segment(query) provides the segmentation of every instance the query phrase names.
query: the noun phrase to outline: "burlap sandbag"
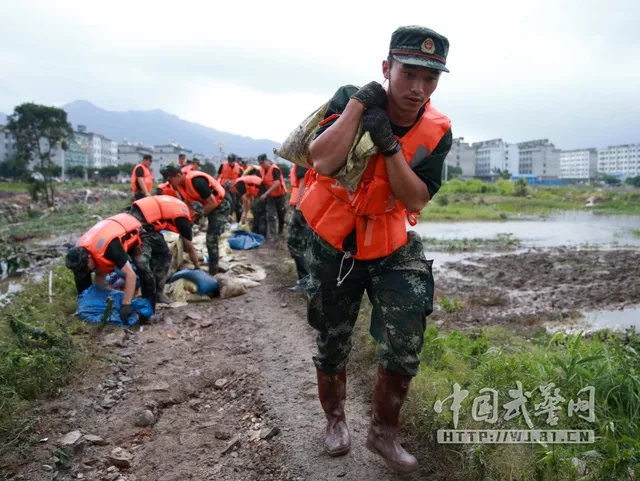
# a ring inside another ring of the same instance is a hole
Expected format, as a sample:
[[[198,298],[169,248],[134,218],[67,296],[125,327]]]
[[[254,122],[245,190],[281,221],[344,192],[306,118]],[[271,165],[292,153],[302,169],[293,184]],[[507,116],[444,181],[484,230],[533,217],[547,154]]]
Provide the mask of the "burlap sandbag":
[[[284,159],[306,168],[312,168],[309,149],[318,125],[324,118],[329,102],[326,102],[307,117],[285,140],[279,149],[273,149],[274,154]],[[339,182],[348,190],[355,191],[371,156],[377,152],[377,148],[373,142],[369,133],[363,129],[361,121],[345,164],[334,177]]]

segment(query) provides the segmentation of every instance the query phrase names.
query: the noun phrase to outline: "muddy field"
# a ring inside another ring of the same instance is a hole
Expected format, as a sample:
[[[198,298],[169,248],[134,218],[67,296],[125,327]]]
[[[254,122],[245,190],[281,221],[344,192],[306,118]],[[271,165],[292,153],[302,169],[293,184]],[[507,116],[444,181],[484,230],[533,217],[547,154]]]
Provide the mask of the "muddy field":
[[[349,367],[346,411],[353,445],[350,455],[330,459],[322,449],[324,417],[317,398],[317,386],[311,357],[314,351],[314,331],[306,324],[304,296],[286,290],[294,281],[293,266],[283,243],[248,252],[249,261],[262,265],[269,272],[266,280],[243,296],[164,310],[161,323],[127,330],[112,327],[95,341],[107,348],[107,353],[90,372],[63,390],[59,398],[39,406],[33,447],[15,452],[12,457],[0,460],[0,470],[13,480],[51,480],[146,481],[211,480],[244,481],[262,480],[311,481],[333,479],[383,481],[400,479],[364,447],[370,412],[370,399],[375,367],[356,360]],[[446,328],[507,324],[526,334],[543,322],[586,309],[614,309],[640,302],[640,252],[633,250],[610,251],[556,249],[472,255],[459,262],[447,263],[435,271],[437,303],[430,320]],[[448,474],[437,472],[424,447],[409,439],[406,446],[421,462],[420,472],[402,479],[446,481]],[[443,309],[442,299],[449,299],[449,310]]]
[[[462,327],[508,323],[519,329],[535,328],[543,321],[558,321],[575,316],[584,311],[599,310],[619,310],[640,303],[640,249],[598,250],[557,248],[496,255],[486,254],[472,255],[461,261],[444,263],[441,270],[436,273],[437,295],[449,298],[456,298],[462,303],[457,313],[438,311],[432,317],[445,321],[449,327]]]

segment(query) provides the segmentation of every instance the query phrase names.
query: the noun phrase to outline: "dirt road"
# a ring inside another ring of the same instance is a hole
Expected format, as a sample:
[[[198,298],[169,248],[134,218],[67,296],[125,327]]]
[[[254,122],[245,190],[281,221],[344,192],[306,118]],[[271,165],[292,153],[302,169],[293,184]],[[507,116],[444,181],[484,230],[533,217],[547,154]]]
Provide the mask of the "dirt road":
[[[28,453],[22,464],[13,466],[10,479],[36,480],[55,479],[167,481],[176,480],[324,480],[336,478],[373,481],[398,479],[382,462],[363,447],[368,425],[371,385],[376,365],[349,378],[346,412],[352,435],[352,453],[342,458],[330,458],[323,452],[324,415],[318,402],[315,372],[311,358],[315,344],[313,330],[306,324],[304,297],[285,289],[294,279],[285,248],[262,248],[248,255],[267,269],[268,279],[242,296],[165,310],[165,322],[128,331],[115,328],[102,341],[110,345],[111,362],[78,383],[67,388],[57,401],[42,406],[37,434],[44,440]],[[423,479],[428,470],[428,462],[422,458],[423,471],[404,479]]]

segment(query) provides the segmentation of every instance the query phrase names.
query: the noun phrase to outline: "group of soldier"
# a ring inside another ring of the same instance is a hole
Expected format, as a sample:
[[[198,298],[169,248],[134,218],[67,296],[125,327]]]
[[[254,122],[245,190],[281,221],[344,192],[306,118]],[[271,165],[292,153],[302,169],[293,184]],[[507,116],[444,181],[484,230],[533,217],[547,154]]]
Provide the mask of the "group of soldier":
[[[317,352],[314,356],[319,400],[327,420],[323,446],[329,456],[345,456],[351,449],[351,438],[345,411],[347,392],[347,363],[352,344],[352,335],[365,291],[372,305],[370,333],[379,344],[379,362],[372,400],[371,418],[365,446],[380,457],[395,471],[406,473],[418,470],[418,460],[405,450],[397,438],[400,412],[420,365],[426,320],[433,310],[434,283],[431,261],[426,259],[420,235],[406,227],[417,222],[416,216],[440,190],[444,162],[452,146],[451,120],[432,105],[431,98],[446,67],[449,40],[431,29],[413,25],[398,28],[393,34],[381,72],[389,87],[385,88],[375,80],[361,87],[345,85],[337,89],[314,132],[308,153],[308,170],[295,165],[291,172],[291,218],[288,230],[288,245],[297,267],[299,281],[293,289],[307,292],[307,321],[317,332]],[[273,241],[284,232],[287,188],[281,169],[262,154],[254,167],[232,155],[221,165],[217,178],[198,170],[198,163],[181,161],[161,169],[164,181],[152,195],[151,156],[147,156],[132,174],[133,205],[127,211],[106,219],[90,229],[67,255],[67,266],[73,270],[79,291],[91,283],[91,271],[96,271],[96,279],[117,267],[126,275],[123,317],[129,314],[136,276],[126,259],[129,253],[140,277],[143,297],[166,302],[161,293],[170,255],[160,231],[167,228],[183,236],[196,269],[200,264],[190,242],[192,223],[200,217],[208,219],[206,242],[209,255],[209,274],[218,273],[218,239],[233,212],[238,221],[246,220],[247,212],[253,212],[253,231]],[[367,131],[377,150],[367,161],[357,188],[350,192],[336,181],[336,175],[344,170],[361,128]]]
[[[131,177],[132,203],[124,211],[99,222],[86,232],[66,255],[66,266],[73,271],[78,295],[92,285],[92,272],[98,285],[106,285],[107,275],[118,269],[125,279],[124,299],[119,313],[125,324],[132,312],[131,302],[135,293],[138,276],[142,297],[150,301],[154,315],[157,303],[169,304],[174,301],[163,294],[163,290],[173,256],[161,231],[168,230],[179,234],[195,270],[201,267],[193,241],[193,224],[206,222],[206,241],[209,274],[214,275],[221,271],[219,264],[219,239],[229,221],[246,222],[248,211],[253,215],[252,232],[262,235],[270,242],[275,242],[282,235],[285,225],[287,187],[281,169],[263,154],[258,157],[259,165],[251,165],[231,153],[221,165],[216,177],[199,170],[199,162],[195,159],[187,161],[184,154],[179,155],[178,164],[170,164],[159,169],[164,181],[154,189],[154,179],[151,168],[153,157],[148,153],[133,170]],[[299,280],[307,274],[304,258],[305,224],[300,224],[299,216],[294,215],[294,228],[289,230],[288,245],[297,265]],[[290,204],[296,209],[299,183],[294,166]],[[298,282],[291,290],[300,290]]]

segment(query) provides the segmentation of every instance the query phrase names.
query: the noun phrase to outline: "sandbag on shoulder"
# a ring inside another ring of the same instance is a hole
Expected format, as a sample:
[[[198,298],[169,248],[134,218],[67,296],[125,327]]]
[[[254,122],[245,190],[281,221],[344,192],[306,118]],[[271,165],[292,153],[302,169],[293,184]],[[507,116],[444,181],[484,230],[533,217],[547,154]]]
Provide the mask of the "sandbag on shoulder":
[[[179,279],[185,279],[195,284],[198,290],[197,295],[219,295],[219,290],[218,281],[213,277],[201,270],[193,269],[183,269],[175,273],[174,273],[169,282],[173,282]]]

